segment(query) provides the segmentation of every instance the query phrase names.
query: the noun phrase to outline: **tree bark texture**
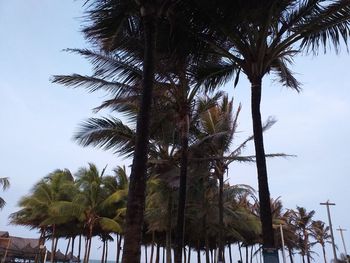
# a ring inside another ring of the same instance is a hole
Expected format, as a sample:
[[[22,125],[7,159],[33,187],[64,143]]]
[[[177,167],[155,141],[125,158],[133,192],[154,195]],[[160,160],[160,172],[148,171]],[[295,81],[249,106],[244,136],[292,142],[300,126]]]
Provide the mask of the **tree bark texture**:
[[[143,17],[144,33],[145,45],[143,63],[143,78],[142,82],[143,86],[142,96],[140,104],[140,110],[137,117],[136,137],[136,141],[133,162],[131,172],[126,215],[124,245],[122,260],[123,263],[140,263],[142,227],[144,216],[145,195],[147,167],[147,161],[149,138],[149,131],[150,113],[152,101],[152,95],[154,76],[155,37],[155,18],[152,12],[146,11]]]
[[[268,184],[266,161],[264,147],[263,137],[263,133],[260,109],[261,95],[262,83],[262,79],[260,78],[252,83],[251,90],[251,106],[253,126],[254,142],[255,147],[256,163],[258,178],[259,201],[260,203],[260,217],[262,228],[263,247],[268,248],[272,248],[275,246],[274,241],[274,233],[272,225],[272,220],[270,200],[270,196]]]

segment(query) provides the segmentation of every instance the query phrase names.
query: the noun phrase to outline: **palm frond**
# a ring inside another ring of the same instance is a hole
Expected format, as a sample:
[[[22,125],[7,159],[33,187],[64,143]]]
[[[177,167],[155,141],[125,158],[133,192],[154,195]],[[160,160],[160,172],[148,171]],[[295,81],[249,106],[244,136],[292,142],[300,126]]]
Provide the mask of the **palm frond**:
[[[7,190],[10,186],[10,182],[8,177],[3,177],[1,178],[0,179],[0,185],[1,185],[3,190]]]
[[[81,124],[80,128],[74,136],[74,140],[78,142],[81,146],[94,146],[102,148],[107,150],[112,149],[116,153],[127,156],[131,155],[134,149],[135,132],[125,125],[119,120],[115,118],[112,117],[108,118],[91,118]]]
[[[300,84],[296,78],[294,76],[292,72],[288,67],[286,63],[283,59],[279,58],[273,62],[271,67],[273,71],[274,71],[278,74],[279,80],[285,87],[291,88],[299,92],[301,89]]]
[[[318,8],[314,8],[312,13],[304,19],[303,23],[297,25],[294,29],[295,31],[299,32],[302,38],[301,47],[306,49],[308,51],[317,52],[320,46],[325,50],[332,45],[338,53],[342,41],[347,45],[350,32],[350,0],[339,0],[337,1],[331,1],[326,4],[318,6]]]
[[[136,88],[127,84],[115,81],[108,81],[104,79],[96,77],[90,76],[85,76],[77,74],[70,75],[54,75],[51,80],[53,83],[62,84],[62,85],[74,88],[83,87],[90,93],[95,92],[99,90],[103,90],[106,91],[112,95],[116,96],[120,96],[122,94],[127,94],[135,90]]]

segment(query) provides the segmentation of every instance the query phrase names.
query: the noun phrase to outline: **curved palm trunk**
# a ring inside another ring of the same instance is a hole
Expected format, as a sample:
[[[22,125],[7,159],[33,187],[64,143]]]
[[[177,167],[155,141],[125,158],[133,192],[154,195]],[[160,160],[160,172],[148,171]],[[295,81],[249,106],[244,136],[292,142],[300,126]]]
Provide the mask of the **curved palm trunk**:
[[[141,1],[142,4],[141,11],[143,21],[145,42],[143,64],[143,78],[142,83],[143,87],[142,98],[140,104],[140,110],[137,117],[136,140],[133,162],[130,178],[125,227],[124,247],[122,261],[124,263],[140,263],[140,255],[142,228],[144,213],[147,165],[147,161],[149,138],[149,132],[150,112],[152,101],[152,93],[154,77],[154,63],[155,41],[155,20],[152,8],[148,8],[147,1]]]
[[[266,161],[264,148],[263,137],[263,133],[261,117],[260,108],[262,83],[262,79],[260,78],[252,82],[251,89],[251,109],[252,113],[253,129],[255,150],[258,179],[259,200],[260,204],[260,218],[262,226],[263,248],[273,248],[275,244],[274,243],[274,234],[272,224],[272,219],[270,201],[270,196],[268,184]]]
[[[183,119],[182,117],[181,146],[180,180],[179,193],[179,198],[178,209],[177,222],[176,235],[175,246],[174,251],[175,263],[182,263],[182,250],[184,242],[184,232],[185,210],[186,196],[187,176],[188,154],[188,147],[189,125],[189,118],[188,109],[185,109],[185,113]]]

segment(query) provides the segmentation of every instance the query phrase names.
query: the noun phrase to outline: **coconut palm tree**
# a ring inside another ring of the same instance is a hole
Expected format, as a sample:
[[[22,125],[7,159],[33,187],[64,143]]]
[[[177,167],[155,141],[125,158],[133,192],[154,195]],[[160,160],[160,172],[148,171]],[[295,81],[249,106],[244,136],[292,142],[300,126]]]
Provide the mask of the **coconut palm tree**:
[[[124,245],[123,262],[138,262],[140,258],[140,252],[141,228],[143,219],[144,197],[146,181],[146,166],[148,147],[148,132],[154,75],[155,24],[156,13],[155,2],[145,0],[141,1],[93,1],[92,6],[88,12],[90,20],[92,24],[84,30],[87,37],[98,43],[103,50],[117,50],[123,53],[123,47],[126,43],[123,37],[129,34],[136,38],[144,40],[144,46],[142,78],[142,98],[140,101],[140,112],[137,119],[137,134],[133,164],[130,179],[130,193],[126,218],[125,244]]]
[[[308,263],[310,263],[311,259],[311,252],[310,247],[311,249],[311,243],[309,242],[309,238],[311,230],[312,223],[312,219],[315,213],[315,211],[313,210],[309,212],[303,207],[301,207],[297,206],[296,211],[295,209],[292,218],[293,216],[293,222],[294,224],[297,228],[299,238],[300,250],[301,255],[303,260],[303,263],[305,263],[305,261],[304,257],[306,256],[307,260]]]
[[[2,177],[4,178],[0,178],[0,186],[2,186],[2,188],[4,191],[9,188],[10,184],[8,178],[6,177]],[[0,197],[0,209],[2,209],[5,205],[6,203],[4,199]]]
[[[69,222],[74,216],[60,213],[60,207],[71,201],[76,191],[74,184],[73,178],[69,170],[60,170],[58,169],[46,176],[36,184],[34,186],[29,195],[24,197],[19,201],[19,205],[22,209],[10,215],[11,223],[28,226],[32,228],[39,228],[41,233],[40,240],[41,244],[44,244],[45,237],[51,237],[52,242],[51,249],[51,262],[54,262],[55,250],[57,246],[57,226]]]
[[[317,241],[315,242],[321,244],[324,262],[325,263],[327,263],[325,248],[325,245],[327,242],[330,243],[331,237],[330,233],[329,232],[329,226],[325,226],[325,223],[319,220],[318,220],[311,222],[310,236],[312,237]]]
[[[103,231],[121,233],[121,226],[116,221],[112,219],[113,215],[111,207],[108,210],[102,203],[113,193],[111,189],[115,189],[110,184],[110,179],[104,176],[105,169],[100,173],[94,164],[90,163],[88,168],[84,167],[80,168],[75,175],[77,185],[80,191],[73,201],[73,204],[77,215],[82,222],[84,222],[87,240],[86,241],[86,246],[84,258],[84,262],[89,262],[92,238],[97,227]]]
[[[209,20],[214,29],[203,32],[203,40],[210,43],[218,56],[222,57],[221,65],[210,66],[206,65],[202,72],[206,77],[210,70],[212,78],[205,77],[203,83],[211,88],[215,88],[235,75],[244,72],[251,84],[251,108],[258,179],[261,212],[260,216],[262,223],[264,247],[274,247],[274,240],[267,173],[260,108],[262,92],[262,79],[270,73],[275,73],[283,86],[299,91],[301,87],[288,66],[294,57],[302,52],[316,54],[321,46],[325,52],[331,45],[338,51],[342,42],[348,43],[350,28],[350,0],[344,0],[329,1],[317,0],[299,1],[293,0],[285,0],[249,1],[233,1],[205,2],[197,1],[198,7],[205,16],[204,22]]]

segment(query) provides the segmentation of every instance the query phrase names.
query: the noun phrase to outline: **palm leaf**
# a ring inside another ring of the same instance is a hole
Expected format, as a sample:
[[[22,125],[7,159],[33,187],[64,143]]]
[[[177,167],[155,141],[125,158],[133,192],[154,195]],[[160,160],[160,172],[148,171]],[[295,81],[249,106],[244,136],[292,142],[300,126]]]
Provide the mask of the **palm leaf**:
[[[115,153],[119,153],[123,155],[130,156],[134,149],[134,140],[135,136],[134,131],[125,125],[119,120],[115,118],[112,117],[108,118],[91,118],[84,122],[80,127],[79,131],[74,135],[74,139],[80,144],[84,146],[94,146],[102,148],[108,150],[113,149]]]

